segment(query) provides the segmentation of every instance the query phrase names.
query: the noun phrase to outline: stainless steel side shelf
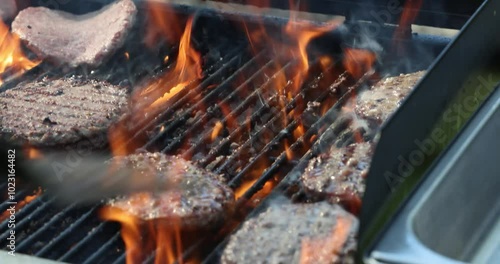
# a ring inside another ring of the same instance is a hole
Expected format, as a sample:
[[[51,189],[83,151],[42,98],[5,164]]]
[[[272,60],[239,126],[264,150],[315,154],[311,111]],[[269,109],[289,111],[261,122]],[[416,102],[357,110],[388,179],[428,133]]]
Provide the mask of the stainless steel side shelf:
[[[483,105],[429,174],[422,184],[414,193],[396,217],[393,223],[385,232],[364,263],[497,263],[500,259],[500,96],[500,90],[498,87]]]

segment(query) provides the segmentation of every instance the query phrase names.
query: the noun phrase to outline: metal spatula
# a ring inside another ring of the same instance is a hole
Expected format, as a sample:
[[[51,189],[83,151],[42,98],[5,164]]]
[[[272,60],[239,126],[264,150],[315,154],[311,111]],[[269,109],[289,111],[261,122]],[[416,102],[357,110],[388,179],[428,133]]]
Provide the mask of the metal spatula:
[[[0,149],[5,154],[2,163],[8,162],[7,153],[11,150],[15,150],[15,176],[32,184],[40,186],[56,196],[63,202],[74,203],[94,203],[106,198],[134,193],[143,191],[148,192],[155,192],[168,190],[169,186],[171,186],[165,178],[154,178],[152,177],[144,178],[132,168],[124,167],[117,168],[108,162],[111,157],[107,155],[97,154],[71,161],[66,152],[48,154],[39,159],[27,159],[21,150],[17,149],[5,142],[1,142]],[[5,168],[9,164],[2,166]]]

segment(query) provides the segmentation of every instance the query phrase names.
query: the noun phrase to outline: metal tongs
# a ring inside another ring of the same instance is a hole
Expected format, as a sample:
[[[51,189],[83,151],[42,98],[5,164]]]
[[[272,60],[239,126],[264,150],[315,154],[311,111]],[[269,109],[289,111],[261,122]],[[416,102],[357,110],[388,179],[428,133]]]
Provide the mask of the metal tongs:
[[[23,151],[0,139],[0,150],[5,153],[2,164],[8,162],[7,157],[8,150],[15,150],[16,159],[12,162],[15,164],[15,177],[30,184],[39,186],[59,198],[62,203],[70,203],[93,204],[104,199],[110,198],[121,195],[126,195],[139,192],[159,192],[167,190],[172,186],[168,182],[164,177],[145,177],[130,167],[123,167],[118,168],[110,162],[111,156],[103,154],[94,154],[83,157],[75,157],[70,154],[63,152],[59,152],[47,154],[41,158],[33,159],[29,159],[24,155]],[[3,168],[8,167],[5,164]]]

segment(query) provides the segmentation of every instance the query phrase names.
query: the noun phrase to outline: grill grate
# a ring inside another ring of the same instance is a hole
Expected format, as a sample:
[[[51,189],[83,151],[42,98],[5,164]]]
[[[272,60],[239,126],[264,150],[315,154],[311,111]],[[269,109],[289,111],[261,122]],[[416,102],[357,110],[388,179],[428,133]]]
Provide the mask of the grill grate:
[[[319,73],[305,83],[304,89],[287,102],[282,111],[277,108],[272,84],[275,76],[265,76],[273,69],[275,74],[287,72],[297,61],[286,61],[281,68],[276,68],[279,58],[271,56],[268,51],[263,51],[255,56],[250,56],[240,46],[231,52],[219,63],[207,68],[207,77],[198,86],[183,90],[172,99],[173,104],[151,121],[139,123],[134,129],[135,133],[131,140],[141,139],[146,135],[147,140],[141,149],[181,155],[198,161],[201,166],[209,168],[215,172],[227,175],[231,187],[236,189],[255,167],[265,159],[268,164],[267,168],[241,196],[237,203],[242,208],[247,205],[247,201],[269,181],[274,179],[276,173],[289,170],[294,164],[290,162],[282,146],[285,140],[291,140],[293,132],[299,124],[297,117],[304,114],[306,107],[298,107],[305,100],[324,102],[330,107],[339,99],[329,89],[315,90],[325,80]],[[125,263],[125,251],[118,224],[99,221],[98,212],[101,205],[86,207],[72,205],[61,209],[55,202],[55,198],[41,195],[19,211],[16,216],[21,220],[17,223],[16,232],[23,235],[18,236],[17,251],[23,253],[70,263]],[[313,142],[308,140],[322,130],[327,123],[328,115],[317,120],[294,142],[290,142],[290,148],[299,158]],[[210,138],[215,121],[220,121],[227,128],[225,135],[212,142]],[[5,242],[9,231],[5,220],[0,226],[2,248],[6,246]],[[205,244],[205,239],[201,239],[185,251],[185,255],[189,255],[198,247]],[[18,191],[16,199],[21,200],[27,195],[28,191]],[[250,77],[240,81],[242,74],[251,72]],[[149,263],[154,260],[154,253],[144,262]],[[231,143],[238,143],[238,148],[230,149]],[[193,98],[200,94],[205,94],[200,98],[193,102]],[[268,60],[261,68],[258,64],[263,60]],[[162,126],[161,132],[151,133]],[[229,111],[224,112],[224,106],[229,106]],[[335,85],[334,81],[325,87]],[[267,135],[269,140],[261,141]],[[5,202],[0,208],[7,208]],[[208,111],[201,111],[207,106]]]

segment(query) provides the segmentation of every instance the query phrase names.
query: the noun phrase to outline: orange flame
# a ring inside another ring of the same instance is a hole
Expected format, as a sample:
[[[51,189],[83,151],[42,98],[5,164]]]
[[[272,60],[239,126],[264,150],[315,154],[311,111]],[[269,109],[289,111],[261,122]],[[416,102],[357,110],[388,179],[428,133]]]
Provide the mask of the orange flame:
[[[235,198],[238,199],[242,197],[251,187],[257,180],[258,179],[252,179],[254,180],[244,182],[239,186],[235,192]]]
[[[285,153],[288,160],[293,160],[294,156],[293,152],[290,148],[290,144],[289,144],[288,140],[286,140],[284,141]]]
[[[403,39],[406,36],[411,33],[411,26],[413,22],[414,22],[418,15],[423,2],[423,0],[409,0],[405,2],[405,4],[400,19],[399,25],[394,34],[393,43],[398,53],[402,52],[403,46],[396,45],[397,40]]]
[[[309,60],[307,52],[307,46],[311,41],[313,39],[333,30],[339,26],[343,22],[340,20],[333,20],[321,26],[315,25],[309,22],[305,21],[296,21],[292,15],[291,19],[285,28],[285,32],[296,40],[296,50],[291,52],[297,53],[300,60],[301,68],[303,71],[307,71],[309,68]]]
[[[8,26],[6,25],[0,20],[0,85],[4,82],[5,72],[12,76],[18,76],[22,74],[26,71],[38,65],[42,61],[35,60],[33,61],[26,57],[22,50],[21,42],[18,36],[10,32]]]
[[[332,231],[331,235],[324,238],[319,238],[313,239],[309,238],[302,241],[300,260],[300,264],[310,264],[335,263],[338,261],[338,257],[349,235],[352,223],[347,218],[338,217],[335,226]]]
[[[34,200],[42,194],[42,190],[43,189],[39,188],[31,195],[29,195],[25,197],[22,201],[20,201],[16,204],[15,211],[16,212],[17,212],[25,206]],[[4,211],[0,216],[0,222],[3,222],[5,219],[9,218],[12,213],[9,211]]]
[[[142,249],[140,245],[141,235],[139,228],[139,220],[131,215],[125,213],[121,210],[116,208],[110,207],[104,207],[100,212],[100,216],[104,219],[111,221],[116,221],[120,223],[122,227],[121,232],[122,238],[125,244],[126,248],[126,259],[127,263],[135,263],[141,259],[142,253]]]
[[[42,152],[38,149],[34,147],[30,146],[24,148],[24,152],[27,159],[39,159],[43,157],[43,156]]]
[[[347,48],[345,51],[345,55],[343,60],[343,64],[345,68],[351,75],[357,79],[361,77],[372,68],[376,60],[376,55],[372,52],[367,50],[355,49]]]
[[[162,4],[149,2],[150,18],[146,42],[152,45],[162,36],[167,38],[169,42],[174,43],[180,41],[175,67],[133,95],[131,101],[131,108],[133,109],[132,122],[148,120],[155,117],[157,113],[163,111],[170,103],[172,97],[185,90],[188,85],[197,84],[203,76],[202,71],[202,61],[200,55],[191,45],[191,36],[193,24],[193,18],[188,18],[183,32],[179,22],[166,14],[174,14]],[[162,225],[155,221],[142,221],[119,209],[111,207],[104,207],[101,213],[101,217],[106,220],[119,222],[122,226],[121,234],[127,250],[126,263],[137,263],[143,260],[149,252],[155,251],[155,263],[172,263],[176,261],[182,263],[181,257],[182,249],[180,233],[180,224],[171,219],[168,225]],[[123,120],[109,129],[110,147],[114,156],[124,156],[137,147],[141,142],[130,142],[130,138],[134,132],[129,130],[129,120]],[[140,193],[133,196],[138,202],[147,200],[150,194]],[[170,57],[164,57],[164,63],[168,62]]]
[[[157,113],[163,111],[169,104],[171,98],[185,89],[188,85],[198,83],[203,76],[202,71],[202,61],[200,55],[191,45],[191,35],[193,23],[193,18],[189,18],[186,24],[185,30],[180,39],[178,54],[176,64],[174,69],[165,73],[159,78],[151,82],[145,87],[132,95],[130,104],[133,111],[130,120],[124,120],[110,128],[108,135],[110,143],[110,147],[114,156],[123,156],[129,154],[131,149],[136,149],[141,142],[130,142],[130,139],[134,132],[129,130],[129,124],[134,123],[148,121],[155,117]],[[172,29],[167,24],[168,17],[162,14],[160,9],[154,8],[150,8],[154,18],[152,23],[158,23],[156,27],[162,29],[166,29],[162,32],[167,33]],[[157,3],[151,3],[155,7]],[[168,55],[165,60],[169,59]],[[153,28],[153,25],[148,26]]]
[[[259,179],[251,179],[253,180],[246,181],[241,184],[237,189],[235,192],[235,197],[237,200],[243,196],[256,182]],[[273,181],[269,181],[264,184],[264,185],[261,190],[260,190],[252,197],[255,199],[259,199],[264,197],[271,192],[274,187],[277,184]]]
[[[168,219],[168,223],[158,220],[143,221],[117,208],[106,206],[100,212],[100,217],[106,220],[120,222],[122,227],[121,235],[126,247],[126,263],[139,263],[145,259],[150,253],[154,252],[155,256],[155,263],[159,264],[168,263],[183,263],[182,257],[182,247],[180,223],[180,219]],[[132,203],[136,203],[141,204],[145,201],[150,203],[150,194],[146,193],[139,193],[134,195]]]
[[[191,34],[193,18],[190,18],[187,23],[184,34],[182,36],[179,47],[179,51],[176,65],[173,71],[167,73],[158,80],[152,83],[142,91],[139,94],[139,99],[146,96],[152,98],[153,102],[149,105],[145,106],[144,112],[156,111],[163,106],[164,106],[167,101],[184,89],[190,82],[200,80],[203,76],[202,71],[201,58],[199,53],[191,47]],[[173,87],[168,85],[173,82]]]
[[[217,121],[212,132],[211,136],[211,140],[213,141],[217,138],[224,127],[222,123],[223,122]]]

